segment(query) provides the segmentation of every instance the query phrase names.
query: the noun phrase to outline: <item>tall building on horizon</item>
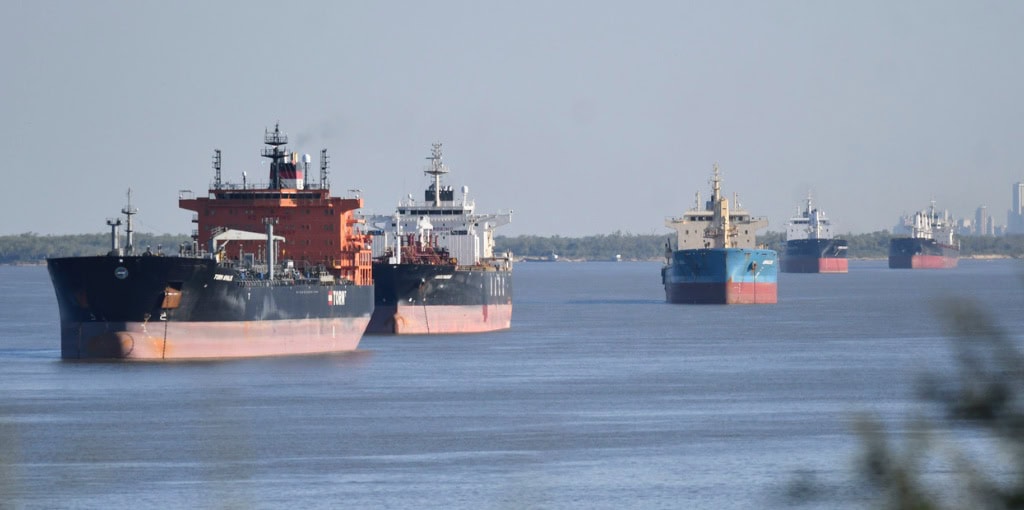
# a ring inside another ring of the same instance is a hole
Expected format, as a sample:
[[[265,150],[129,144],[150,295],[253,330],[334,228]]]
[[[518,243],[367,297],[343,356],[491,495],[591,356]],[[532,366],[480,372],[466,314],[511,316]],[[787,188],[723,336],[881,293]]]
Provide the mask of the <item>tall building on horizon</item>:
[[[992,222],[987,210],[987,206],[983,205],[977,208],[975,218],[975,228],[974,235],[993,235],[991,227]]]
[[[1012,198],[1012,208],[1007,214],[1006,232],[1010,234],[1024,234],[1024,182],[1018,181],[1013,185]]]

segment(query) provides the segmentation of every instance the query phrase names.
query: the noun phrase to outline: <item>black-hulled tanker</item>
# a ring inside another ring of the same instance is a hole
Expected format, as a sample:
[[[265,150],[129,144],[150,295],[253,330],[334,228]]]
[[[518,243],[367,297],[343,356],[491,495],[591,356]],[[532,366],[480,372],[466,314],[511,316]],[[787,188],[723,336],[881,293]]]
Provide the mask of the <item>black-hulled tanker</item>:
[[[493,254],[493,229],[511,221],[511,213],[475,214],[473,202],[467,198],[468,188],[462,188],[462,196],[457,198],[452,187],[442,186],[441,176],[449,171],[442,161],[440,144],[435,144],[426,173],[431,176],[431,183],[425,191],[422,203],[411,198],[400,203],[394,215],[372,216],[369,220],[373,242],[373,273],[376,297],[375,309],[367,332],[378,334],[430,334],[479,332],[506,329],[511,326],[512,308],[512,253]]]
[[[95,358],[176,359],[239,357],[346,351],[355,350],[372,310],[372,288],[347,282],[336,282],[329,276],[310,276],[287,270],[271,279],[249,269],[221,264],[210,258],[186,256],[110,256],[56,258],[48,260],[48,268],[56,291],[61,320],[61,357],[70,359]]]
[[[834,236],[832,232],[832,223],[821,209],[813,207],[811,197],[807,197],[805,207],[795,216],[790,218],[787,228],[787,239],[784,252],[781,258],[781,271],[789,273],[848,273],[848,241]]]
[[[304,182],[303,174],[310,159],[284,150],[287,137],[277,129],[266,134],[264,156],[271,159],[269,184],[221,182],[219,150],[215,157],[216,179],[207,196],[193,199],[190,192],[183,192],[178,205],[196,213],[194,241],[179,247],[177,254],[136,253],[132,241],[131,216],[136,212],[130,204],[123,211],[127,216],[127,244],[119,248],[121,220],[107,221],[111,228],[111,249],[107,255],[48,259],[48,269],[55,289],[61,320],[61,354],[65,359],[121,358],[153,360],[266,356],[348,351],[356,349],[372,314],[373,294],[368,237],[352,230],[362,199],[331,197],[326,181],[326,155],[322,152],[320,184]]]
[[[449,263],[430,264],[425,258],[419,258],[417,263],[396,263],[385,261],[376,262],[373,267],[376,290],[375,319],[367,330],[371,333],[396,334],[422,334],[476,332],[509,328],[511,319],[512,281],[510,271],[500,266],[468,268],[461,268]]]
[[[933,201],[929,209],[917,211],[911,216],[903,216],[893,231],[894,235],[890,240],[888,264],[891,269],[947,269],[957,267],[960,248],[955,231],[955,225],[947,211],[938,212]]]

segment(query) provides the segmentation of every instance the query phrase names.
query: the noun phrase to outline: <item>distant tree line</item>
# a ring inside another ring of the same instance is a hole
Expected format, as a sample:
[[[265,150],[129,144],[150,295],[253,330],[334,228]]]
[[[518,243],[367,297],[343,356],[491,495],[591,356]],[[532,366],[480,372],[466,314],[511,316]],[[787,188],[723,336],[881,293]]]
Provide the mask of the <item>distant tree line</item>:
[[[673,233],[657,235],[642,235],[617,232],[609,235],[598,235],[581,237],[539,236],[495,237],[495,251],[511,251],[518,257],[544,258],[554,254],[563,259],[612,260],[618,255],[625,260],[659,260],[663,258],[667,241],[675,238]],[[961,255],[966,257],[979,255],[1004,256],[1024,259],[1024,235],[996,236],[961,236]],[[846,234],[839,236],[848,241],[848,256],[852,258],[884,258],[888,256],[890,233],[884,230],[862,234]],[[785,234],[780,232],[768,232],[758,237],[758,243],[771,249],[783,252],[785,244]]]
[[[41,235],[30,232],[16,235],[0,236],[0,264],[31,264],[43,262],[46,258],[55,257],[98,255],[108,253],[111,247],[110,234]],[[154,252],[161,248],[165,253],[177,253],[179,244],[191,241],[187,235],[135,233],[134,244],[137,252],[144,252],[148,247]]]
[[[516,257],[546,258],[554,254],[563,259],[582,260],[614,260],[617,256],[624,260],[661,260],[664,256],[667,241],[675,235],[671,233],[644,235],[618,232],[581,237],[537,236],[495,237],[495,251],[511,251]],[[111,246],[109,233],[66,235],[39,235],[32,232],[14,235],[0,236],[0,264],[28,264],[39,263],[50,257],[94,255],[107,253]],[[961,255],[966,257],[982,255],[1024,258],[1024,235],[996,236],[966,236],[961,238]],[[852,258],[882,258],[887,257],[890,235],[889,231],[877,231],[871,233],[842,235],[849,243],[848,255]],[[187,235],[136,233],[135,238],[136,250],[142,253],[148,246],[155,252],[160,247],[166,253],[177,253],[179,244],[191,241]],[[778,232],[769,232],[757,237],[760,244],[779,251],[784,250],[785,234]]]

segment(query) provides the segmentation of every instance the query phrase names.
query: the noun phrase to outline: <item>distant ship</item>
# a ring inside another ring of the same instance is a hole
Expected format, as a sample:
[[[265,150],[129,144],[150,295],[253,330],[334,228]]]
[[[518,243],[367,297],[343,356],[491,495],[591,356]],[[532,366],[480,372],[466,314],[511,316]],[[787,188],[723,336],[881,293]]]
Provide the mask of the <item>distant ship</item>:
[[[891,238],[888,261],[889,268],[914,269],[940,269],[955,268],[958,263],[960,247],[955,232],[955,226],[947,212],[938,213],[933,202],[928,210],[917,211],[911,217],[903,217],[894,232],[898,237]]]
[[[322,150],[320,183],[306,183],[304,178],[311,158],[286,151],[287,136],[277,128],[265,134],[263,156],[270,159],[268,184],[222,182],[220,150],[214,155],[215,180],[205,197],[194,198],[189,190],[179,194],[179,207],[195,212],[193,241],[179,246],[176,254],[137,250],[133,240],[131,199],[122,211],[126,217],[126,245],[121,248],[120,219],[106,221],[111,228],[111,250],[105,255],[47,259],[47,264],[57,298],[61,322],[61,357],[67,359],[112,359],[161,360],[289,355],[356,350],[374,308],[368,237],[353,230],[355,211],[362,206],[362,199],[330,197],[326,150]]]
[[[493,229],[511,222],[511,213],[476,214],[474,202],[468,198],[468,187],[463,187],[458,198],[453,188],[442,184],[442,176],[450,172],[442,160],[441,144],[434,144],[425,174],[431,177],[422,202],[414,200],[411,195],[400,203],[394,215],[377,215],[367,218],[373,249],[373,271],[376,299],[374,313],[366,332],[373,334],[437,334],[483,332],[510,328],[512,315],[512,280],[513,258],[511,253],[494,254]]]
[[[781,271],[789,273],[848,273],[848,241],[833,237],[831,222],[822,210],[812,207],[812,199],[808,195],[805,208],[789,220],[787,228],[787,237],[785,251],[781,259]]]
[[[756,231],[767,226],[768,222],[763,218],[754,218],[742,208],[730,209],[729,200],[721,196],[721,181],[717,164],[713,171],[711,199],[702,206],[698,192],[694,209],[687,210],[682,217],[667,219],[664,225],[677,231],[675,247],[669,242],[666,247],[666,263],[661,272],[667,302],[674,303],[727,304],[769,304],[777,302],[777,252],[773,250],[756,248]]]

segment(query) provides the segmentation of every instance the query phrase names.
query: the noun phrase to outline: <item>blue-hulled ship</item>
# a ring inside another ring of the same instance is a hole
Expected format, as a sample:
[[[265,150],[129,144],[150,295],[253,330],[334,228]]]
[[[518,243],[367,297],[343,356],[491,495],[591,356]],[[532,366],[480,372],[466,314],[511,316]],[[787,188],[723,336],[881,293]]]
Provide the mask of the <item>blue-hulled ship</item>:
[[[730,209],[729,200],[722,196],[720,172],[716,163],[712,178],[712,197],[701,207],[700,193],[697,193],[695,206],[680,217],[667,219],[664,225],[676,231],[675,243],[670,239],[666,246],[666,263],[661,272],[667,302],[672,303],[715,304],[777,304],[778,255],[776,251],[757,247],[755,232],[768,226],[767,218],[754,218],[743,208]]]

